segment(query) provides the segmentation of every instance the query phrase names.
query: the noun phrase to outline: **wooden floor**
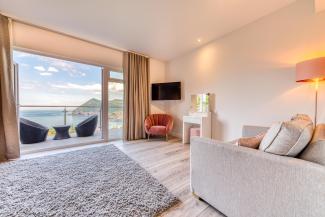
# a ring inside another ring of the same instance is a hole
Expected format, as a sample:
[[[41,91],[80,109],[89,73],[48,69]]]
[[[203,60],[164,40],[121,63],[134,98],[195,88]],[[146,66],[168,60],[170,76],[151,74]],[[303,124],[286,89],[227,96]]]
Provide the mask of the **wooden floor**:
[[[121,141],[111,142],[117,147],[137,162],[148,171],[180,199],[181,202],[168,210],[160,216],[203,217],[210,217],[214,216],[218,217],[222,217],[223,215],[203,201],[199,200],[191,194],[190,187],[190,182],[189,145],[182,145],[178,139],[171,139],[167,142],[162,140],[149,140],[151,141],[144,140],[124,143]],[[75,148],[46,152],[23,156],[22,158],[28,158],[41,156],[63,152],[91,147],[106,145],[107,144],[96,144],[91,146]]]

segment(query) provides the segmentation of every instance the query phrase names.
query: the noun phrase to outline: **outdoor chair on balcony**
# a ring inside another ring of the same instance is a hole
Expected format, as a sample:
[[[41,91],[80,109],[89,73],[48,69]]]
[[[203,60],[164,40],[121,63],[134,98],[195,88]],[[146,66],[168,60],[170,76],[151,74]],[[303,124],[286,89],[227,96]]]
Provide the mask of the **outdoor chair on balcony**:
[[[97,127],[98,117],[98,115],[93,115],[81,122],[75,127],[76,131],[78,137],[84,137],[93,136],[95,131]]]
[[[46,140],[49,129],[46,127],[35,122],[22,118],[20,118],[20,139],[22,144],[30,144],[42,142]]]

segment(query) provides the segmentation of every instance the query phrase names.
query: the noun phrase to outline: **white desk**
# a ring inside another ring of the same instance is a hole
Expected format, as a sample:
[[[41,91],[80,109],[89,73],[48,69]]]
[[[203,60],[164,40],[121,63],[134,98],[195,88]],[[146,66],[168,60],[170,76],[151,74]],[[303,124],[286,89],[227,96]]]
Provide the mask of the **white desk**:
[[[183,144],[189,143],[190,141],[190,128],[194,125],[199,125],[200,129],[200,137],[204,137],[211,138],[211,112],[207,112],[209,113],[199,113],[191,115],[185,116],[183,116],[183,141],[182,139]]]

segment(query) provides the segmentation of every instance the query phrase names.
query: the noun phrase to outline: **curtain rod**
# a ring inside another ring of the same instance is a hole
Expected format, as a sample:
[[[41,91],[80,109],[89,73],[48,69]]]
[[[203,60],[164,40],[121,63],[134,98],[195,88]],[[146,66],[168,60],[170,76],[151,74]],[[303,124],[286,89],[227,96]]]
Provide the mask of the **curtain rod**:
[[[50,28],[38,25],[25,21],[19,19],[15,17],[9,15],[5,13],[0,12],[0,14],[7,17],[13,21],[19,23],[42,29],[48,31],[65,36],[73,38],[79,40],[96,45],[110,49],[121,52],[128,52],[143,56],[147,58],[150,58],[150,56],[134,51],[120,48],[113,47],[100,43],[96,42],[86,39],[76,36],[65,33],[60,31],[54,30]]]

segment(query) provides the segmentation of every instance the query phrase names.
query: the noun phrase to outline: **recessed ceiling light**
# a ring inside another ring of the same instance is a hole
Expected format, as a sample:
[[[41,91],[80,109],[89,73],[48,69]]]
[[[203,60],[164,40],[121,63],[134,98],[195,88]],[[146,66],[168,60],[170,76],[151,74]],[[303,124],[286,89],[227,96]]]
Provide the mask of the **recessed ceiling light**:
[[[201,39],[199,38],[198,37],[197,42],[201,43]]]

